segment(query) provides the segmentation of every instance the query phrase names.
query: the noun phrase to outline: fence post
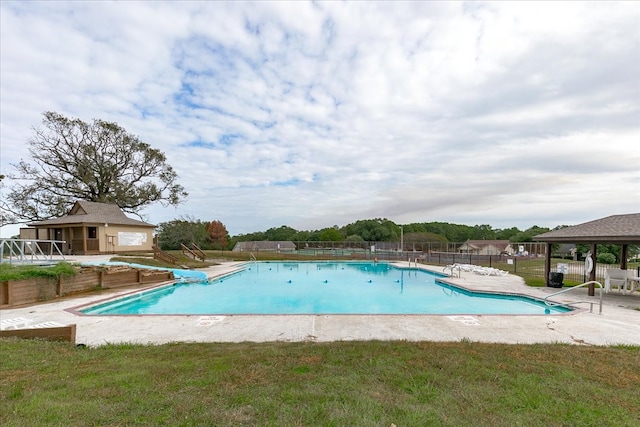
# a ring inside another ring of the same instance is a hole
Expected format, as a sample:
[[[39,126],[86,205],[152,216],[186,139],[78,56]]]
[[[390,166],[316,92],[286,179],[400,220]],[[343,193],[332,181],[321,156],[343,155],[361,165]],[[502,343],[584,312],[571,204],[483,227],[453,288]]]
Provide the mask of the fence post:
[[[514,273],[517,273],[517,257],[515,257],[513,258],[514,262]]]
[[[63,275],[60,275],[58,278],[57,282],[56,291],[56,296],[62,296],[63,277]]]

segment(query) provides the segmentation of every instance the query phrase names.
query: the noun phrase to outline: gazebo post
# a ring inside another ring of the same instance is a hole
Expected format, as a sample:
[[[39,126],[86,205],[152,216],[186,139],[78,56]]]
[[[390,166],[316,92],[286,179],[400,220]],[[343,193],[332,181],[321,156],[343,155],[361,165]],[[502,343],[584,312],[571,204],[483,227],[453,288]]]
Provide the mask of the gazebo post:
[[[551,250],[552,244],[547,242],[546,244],[545,265],[544,269],[545,273],[545,285],[549,287],[549,274],[551,270]]]
[[[621,248],[621,253],[620,268],[626,271],[628,267],[627,263],[628,257],[628,244],[623,244]]]
[[[591,253],[593,261],[593,268],[592,268],[590,273],[589,274],[589,281],[595,281],[596,279],[597,251],[597,247],[596,243],[592,243],[591,246]],[[588,285],[588,295],[590,296],[594,296],[595,294],[595,284],[592,283]]]
[[[87,232],[85,224],[82,224],[82,233],[83,251],[83,255],[87,255]]]

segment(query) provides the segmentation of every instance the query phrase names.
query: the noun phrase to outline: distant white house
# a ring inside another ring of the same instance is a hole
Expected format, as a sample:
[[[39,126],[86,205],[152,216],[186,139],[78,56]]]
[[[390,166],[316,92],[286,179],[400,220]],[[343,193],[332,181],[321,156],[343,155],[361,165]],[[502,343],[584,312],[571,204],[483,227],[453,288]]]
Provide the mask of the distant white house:
[[[246,241],[244,242],[237,242],[234,246],[233,251],[243,251],[247,252],[260,251],[270,251],[274,252],[283,251],[295,251],[297,246],[291,241]]]
[[[553,252],[556,256],[560,256],[566,258],[570,257],[574,260],[577,260],[577,254],[578,256],[576,245],[574,244],[570,244],[564,243],[566,244],[560,244],[557,250]]]
[[[516,252],[508,240],[468,240],[458,248],[458,252],[467,254],[478,255],[498,255],[503,254],[512,255]]]

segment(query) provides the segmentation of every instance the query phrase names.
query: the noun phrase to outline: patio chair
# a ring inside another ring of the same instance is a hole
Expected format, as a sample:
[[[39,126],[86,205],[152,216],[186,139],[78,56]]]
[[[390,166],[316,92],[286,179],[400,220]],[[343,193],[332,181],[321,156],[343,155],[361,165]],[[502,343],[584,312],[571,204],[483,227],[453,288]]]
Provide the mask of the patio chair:
[[[640,277],[635,274],[634,270],[628,270],[629,272],[627,280],[627,287],[632,294],[636,289],[640,290]]]
[[[61,327],[66,326],[64,325],[54,321],[46,321],[41,323],[29,326],[29,328],[34,329],[50,328]]]
[[[626,294],[628,284],[631,285],[631,281],[627,279],[631,278],[630,273],[633,274],[633,270],[613,269],[607,269],[605,272],[605,292],[609,292],[615,287],[619,292],[621,291]]]
[[[25,328],[30,322],[31,324],[31,319],[26,319],[23,317],[15,317],[12,319],[5,319],[0,321],[0,330],[19,329]]]
[[[0,321],[0,330],[4,330],[17,329],[25,328],[32,320],[21,317],[15,317],[17,318],[6,319]]]

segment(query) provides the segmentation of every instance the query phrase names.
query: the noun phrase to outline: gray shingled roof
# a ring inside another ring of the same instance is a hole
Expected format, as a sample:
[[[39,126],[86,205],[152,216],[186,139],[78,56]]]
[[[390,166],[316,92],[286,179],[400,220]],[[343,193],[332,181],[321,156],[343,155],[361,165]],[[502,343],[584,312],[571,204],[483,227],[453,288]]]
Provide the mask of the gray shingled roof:
[[[127,217],[117,205],[86,201],[77,201],[72,208],[67,216],[26,224],[35,227],[62,225],[68,226],[76,224],[101,224],[126,225],[149,227],[155,227],[155,225]]]
[[[592,221],[581,224],[560,229],[534,236],[532,240],[547,242],[565,242],[576,243],[581,242],[623,244],[640,244],[640,213],[615,215]]]
[[[510,245],[510,241],[508,240],[468,240],[464,243],[471,247],[475,247],[475,248],[493,245],[493,246],[505,248]]]
[[[232,251],[240,251],[263,250],[295,250],[296,248],[295,244],[291,241],[248,241],[244,242],[237,242]]]

